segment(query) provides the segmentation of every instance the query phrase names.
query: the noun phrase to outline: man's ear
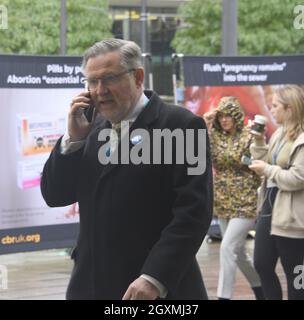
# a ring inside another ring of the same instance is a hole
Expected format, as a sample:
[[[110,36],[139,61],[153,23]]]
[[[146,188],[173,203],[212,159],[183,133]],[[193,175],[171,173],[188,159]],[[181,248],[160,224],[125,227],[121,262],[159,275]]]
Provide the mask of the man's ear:
[[[144,69],[142,68],[138,68],[135,70],[135,74],[136,86],[138,87],[142,87],[142,86],[144,82]]]

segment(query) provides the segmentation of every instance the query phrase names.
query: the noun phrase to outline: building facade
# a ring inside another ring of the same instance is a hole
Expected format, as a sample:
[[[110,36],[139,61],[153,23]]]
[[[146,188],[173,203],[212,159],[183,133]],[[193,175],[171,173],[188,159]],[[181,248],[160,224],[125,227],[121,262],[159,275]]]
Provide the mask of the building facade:
[[[170,44],[176,31],[180,24],[180,19],[177,13],[177,7],[190,0],[146,0],[147,5],[146,9],[147,29],[145,40],[146,46],[146,52],[150,53],[152,57],[152,63],[153,83],[154,89],[158,94],[171,96],[173,95],[172,76],[172,70],[171,55],[174,51]],[[142,47],[143,47],[142,31],[143,27],[142,20],[141,0],[109,0],[110,10],[113,22],[112,32],[115,37],[134,41]]]

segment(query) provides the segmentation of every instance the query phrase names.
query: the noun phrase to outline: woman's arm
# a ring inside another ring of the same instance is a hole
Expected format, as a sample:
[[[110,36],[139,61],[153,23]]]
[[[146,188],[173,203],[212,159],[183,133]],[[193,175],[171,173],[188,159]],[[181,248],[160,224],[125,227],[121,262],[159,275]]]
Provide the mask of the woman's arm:
[[[251,154],[253,159],[256,160],[261,160],[266,161],[269,147],[266,143],[264,137],[261,138],[263,139],[257,138],[255,137],[253,142],[250,146],[250,154]]]

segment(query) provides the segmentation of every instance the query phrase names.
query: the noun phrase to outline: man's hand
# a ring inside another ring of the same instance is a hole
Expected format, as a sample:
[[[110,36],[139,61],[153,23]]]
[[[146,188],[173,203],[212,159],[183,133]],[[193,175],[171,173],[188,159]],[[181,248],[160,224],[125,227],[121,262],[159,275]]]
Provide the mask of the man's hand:
[[[250,166],[249,165],[249,169],[253,170],[256,174],[260,176],[264,175],[264,171],[266,164],[267,163],[261,160],[254,160]]]
[[[91,123],[89,123],[83,112],[84,112],[84,109],[89,108],[91,101],[89,94],[90,93],[86,91],[81,93],[73,99],[68,117],[68,133],[70,137],[71,141],[80,141],[85,139],[89,133],[96,117],[96,110],[94,109],[93,115]]]
[[[140,277],[130,284],[122,299],[123,300],[154,300],[158,297],[160,293],[158,289],[151,283],[147,280],[141,277]]]

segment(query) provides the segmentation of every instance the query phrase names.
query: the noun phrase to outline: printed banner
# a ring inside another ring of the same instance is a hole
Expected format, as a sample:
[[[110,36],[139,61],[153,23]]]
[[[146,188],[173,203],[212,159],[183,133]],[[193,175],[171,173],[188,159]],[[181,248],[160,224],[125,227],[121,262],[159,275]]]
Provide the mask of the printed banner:
[[[262,85],[284,84],[288,83],[293,84],[304,83],[304,75],[301,71],[304,67],[304,55],[296,55],[294,56],[255,56],[233,57],[208,57],[186,56],[183,58],[185,86],[217,86]]]
[[[186,107],[196,114],[201,116],[206,112],[217,108],[220,99],[224,96],[235,96],[240,102],[246,115],[246,123],[254,118],[255,114],[260,114],[268,118],[267,129],[268,138],[273,133],[277,126],[270,112],[270,110],[273,92],[276,86],[286,84],[304,84],[304,73],[300,71],[304,69],[304,56],[300,55],[295,56],[271,56],[229,57],[203,57],[185,56],[183,59],[185,92],[184,94]]]
[[[239,101],[245,113],[245,126],[249,121],[253,120],[255,115],[259,114],[264,116],[268,119],[266,133],[268,139],[276,129],[277,125],[270,112],[272,101],[273,92],[276,86],[287,84],[304,84],[304,55],[298,55],[294,56],[264,56],[230,57],[209,57],[183,56],[184,84],[185,87],[183,97],[185,106],[194,113],[200,116],[209,111],[216,109],[222,97],[227,96],[235,96]],[[217,219],[215,217],[208,232],[209,239],[217,241],[220,237],[220,232]]]
[[[61,208],[48,208],[40,194],[40,178],[44,164],[56,142],[66,131],[67,115],[72,97],[79,93],[83,87],[83,75],[80,67],[81,57],[31,56],[0,55],[0,109],[1,113],[0,122],[0,141],[2,149],[0,164],[0,254],[13,252],[72,246],[77,236],[79,219],[77,204]]]

